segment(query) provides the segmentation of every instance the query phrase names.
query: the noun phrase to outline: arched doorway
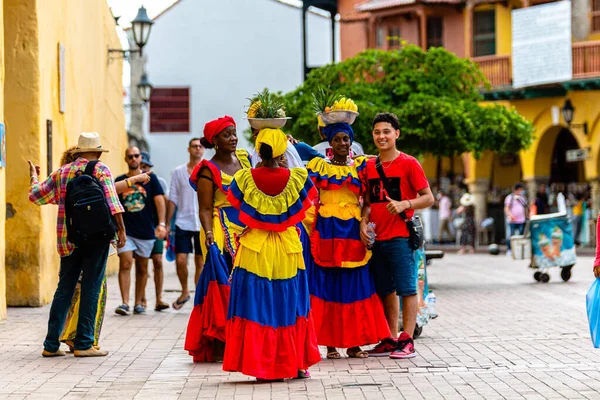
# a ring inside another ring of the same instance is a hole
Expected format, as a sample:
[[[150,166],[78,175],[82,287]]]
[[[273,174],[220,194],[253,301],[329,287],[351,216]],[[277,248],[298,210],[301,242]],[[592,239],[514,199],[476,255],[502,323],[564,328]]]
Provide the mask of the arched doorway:
[[[571,162],[567,161],[567,151],[572,150],[579,149],[579,145],[576,139],[568,129],[562,128],[558,134],[554,146],[551,159],[550,180],[550,184],[555,184],[561,190],[566,190],[569,183],[585,182],[583,162]]]

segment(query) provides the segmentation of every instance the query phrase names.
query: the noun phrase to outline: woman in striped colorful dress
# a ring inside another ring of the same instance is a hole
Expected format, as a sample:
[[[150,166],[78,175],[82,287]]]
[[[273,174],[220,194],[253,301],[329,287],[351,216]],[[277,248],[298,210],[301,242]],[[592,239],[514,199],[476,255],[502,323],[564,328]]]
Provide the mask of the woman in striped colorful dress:
[[[341,358],[337,348],[346,348],[348,356],[354,358],[367,358],[368,354],[359,347],[376,343],[391,336],[381,302],[376,293],[373,279],[369,271],[368,262],[372,254],[362,242],[360,236],[361,207],[360,197],[364,189],[358,174],[366,165],[366,158],[360,157],[353,160],[349,158],[349,154],[354,135],[351,125],[344,123],[338,123],[324,127],[323,131],[332,146],[333,158],[329,159],[314,158],[307,166],[311,178],[320,192],[316,220],[311,237],[311,243],[314,266],[309,278],[311,293],[311,305],[319,344],[327,347],[327,357],[331,359]]]
[[[301,222],[317,193],[304,168],[282,169],[279,164],[287,146],[287,138],[280,129],[262,129],[257,138],[256,147],[263,161],[263,167],[237,172],[230,187],[228,198],[233,206],[240,210],[240,220],[248,226],[239,239],[239,245],[234,264],[227,325],[226,347],[223,367],[224,371],[236,371],[264,380],[278,380],[286,378],[309,378],[308,367],[320,361],[320,357],[311,314],[307,278],[297,224]]]
[[[224,349],[226,316],[229,301],[230,285],[227,279],[231,270],[236,251],[236,237],[241,234],[245,226],[239,219],[239,211],[232,206],[226,197],[234,174],[240,170],[250,168],[251,164],[248,153],[244,150],[237,150],[237,135],[235,122],[232,117],[225,116],[206,124],[201,142],[205,148],[215,148],[215,156],[210,160],[203,160],[193,171],[190,178],[190,183],[198,193],[199,211],[202,228],[201,233],[202,254],[208,256],[208,247],[217,246],[224,258],[224,263],[207,263],[197,284],[194,305],[187,328],[185,348],[196,362],[222,360]],[[215,271],[210,268],[218,268],[223,265],[227,265],[228,271]]]

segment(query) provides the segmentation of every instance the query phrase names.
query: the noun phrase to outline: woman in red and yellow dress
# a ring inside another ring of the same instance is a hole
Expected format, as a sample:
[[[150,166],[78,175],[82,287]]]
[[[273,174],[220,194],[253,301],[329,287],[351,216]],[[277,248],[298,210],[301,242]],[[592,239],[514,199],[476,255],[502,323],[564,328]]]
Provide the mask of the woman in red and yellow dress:
[[[264,380],[278,380],[286,378],[308,378],[308,367],[320,361],[320,357],[311,314],[307,279],[299,232],[296,225],[301,222],[317,193],[304,167],[288,169],[279,167],[282,155],[287,147],[287,137],[280,129],[262,129],[256,140],[256,147],[263,161],[263,167],[236,172],[227,197],[232,205],[240,210],[240,220],[248,227],[240,237],[234,264],[227,325],[226,347],[223,367],[224,371],[236,371]]]
[[[360,232],[361,210],[360,198],[364,189],[358,174],[366,165],[366,158],[360,157],[353,160],[348,157],[354,135],[351,126],[345,122],[324,126],[323,131],[332,146],[333,158],[329,159],[315,158],[307,166],[311,178],[320,192],[316,220],[311,236],[311,242],[314,265],[310,275],[311,304],[319,345],[327,346],[327,358],[334,359],[341,358],[337,348],[347,348],[347,356],[354,358],[367,358],[369,353],[361,350],[360,346],[378,343],[381,339],[390,338],[390,333],[381,302],[376,293],[373,278],[370,273],[368,265],[371,253],[361,241]]]
[[[194,306],[187,328],[185,348],[193,357],[195,362],[221,360],[224,352],[225,330],[230,291],[230,285],[228,281],[236,251],[236,237],[241,234],[245,226],[239,219],[239,211],[233,207],[227,199],[229,188],[236,171],[250,168],[251,162],[248,153],[244,150],[237,150],[238,141],[235,121],[227,115],[206,124],[201,142],[205,148],[215,148],[215,154],[211,160],[204,160],[196,166],[191,175],[190,183],[198,193],[199,213],[202,227],[201,234],[202,253],[208,258],[210,248],[215,245],[223,255],[225,262],[220,264],[206,263],[196,287]],[[218,268],[223,265],[229,267],[224,271]]]

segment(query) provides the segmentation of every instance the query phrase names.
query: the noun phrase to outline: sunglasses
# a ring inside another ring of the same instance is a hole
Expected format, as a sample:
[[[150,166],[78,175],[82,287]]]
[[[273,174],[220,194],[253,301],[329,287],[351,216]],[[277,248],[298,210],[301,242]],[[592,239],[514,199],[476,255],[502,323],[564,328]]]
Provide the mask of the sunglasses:
[[[136,158],[138,158],[142,155],[140,154],[129,154],[131,155],[127,155],[128,159],[131,159],[129,160]]]
[[[190,148],[199,149],[203,147],[202,145],[191,145]]]

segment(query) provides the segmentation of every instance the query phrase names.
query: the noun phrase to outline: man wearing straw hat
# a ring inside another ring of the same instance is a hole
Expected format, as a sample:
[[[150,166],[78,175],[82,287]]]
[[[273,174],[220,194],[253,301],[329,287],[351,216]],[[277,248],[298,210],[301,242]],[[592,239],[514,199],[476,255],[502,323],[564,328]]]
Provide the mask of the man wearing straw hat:
[[[77,147],[73,152],[78,154],[77,160],[61,167],[55,171],[43,182],[39,182],[40,167],[28,161],[30,168],[30,183],[29,200],[38,205],[53,204],[58,205],[57,228],[57,249],[61,258],[59,280],[50,311],[47,334],[42,355],[46,357],[65,356],[65,352],[61,350],[59,340],[79,277],[82,275],[79,317],[77,328],[77,335],[74,341],[74,357],[87,357],[106,356],[108,352],[93,347],[94,339],[94,327],[101,284],[104,278],[111,239],[99,241],[86,241],[78,247],[68,239],[67,230],[66,205],[67,184],[83,173],[90,162],[96,162],[89,172],[103,189],[105,202],[116,224],[117,236],[117,244],[119,248],[125,246],[126,236],[122,215],[124,210],[118,199],[111,173],[108,167],[99,161],[101,154],[108,151],[102,148],[98,133],[93,132],[80,134]]]

